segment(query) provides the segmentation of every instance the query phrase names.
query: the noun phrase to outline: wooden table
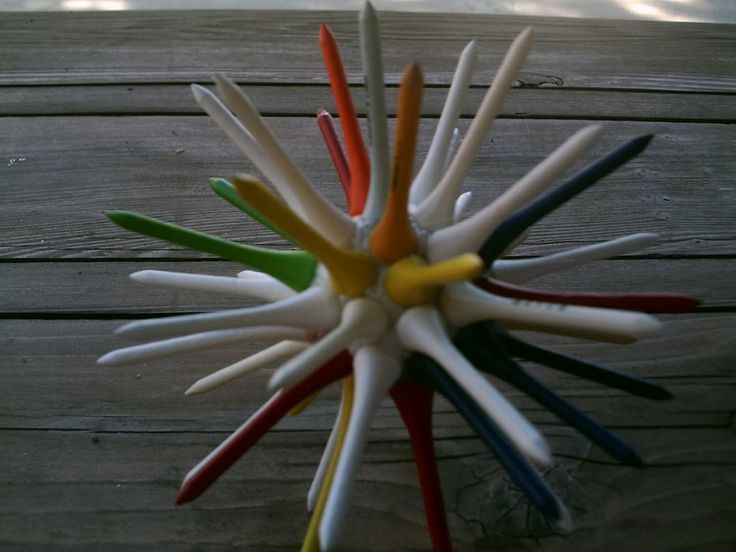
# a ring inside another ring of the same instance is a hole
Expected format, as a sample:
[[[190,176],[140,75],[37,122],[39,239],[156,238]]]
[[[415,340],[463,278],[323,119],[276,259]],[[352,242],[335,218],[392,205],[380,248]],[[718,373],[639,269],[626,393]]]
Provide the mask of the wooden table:
[[[206,178],[253,168],[193,101],[187,85],[222,71],[242,83],[305,173],[334,203],[345,204],[313,118],[317,107],[334,108],[318,51],[318,23],[327,20],[339,38],[358,106],[364,106],[355,13],[241,12],[29,13],[0,15],[1,286],[0,413],[0,547],[4,550],[294,550],[306,529],[305,495],[337,408],[337,390],[328,391],[302,415],[283,422],[196,503],[179,508],[172,502],[183,475],[266,399],[265,372],[213,394],[186,398],[182,392],[200,376],[251,353],[263,343],[121,368],[98,367],[95,358],[126,343],[110,334],[122,321],[153,315],[210,310],[234,305],[221,297],[144,288],[126,278],[132,271],[149,268],[233,275],[236,265],[127,233],[106,220],[102,212],[115,208],[134,210],[250,244],[287,246],[211,194]],[[535,256],[640,231],[661,233],[662,243],[648,250],[545,278],[538,287],[592,290],[686,291],[703,299],[703,306],[691,314],[661,316],[667,328],[660,336],[626,347],[544,336],[533,338],[565,353],[653,379],[674,392],[673,402],[648,402],[580,380],[534,369],[550,385],[636,446],[649,464],[643,471],[620,466],[530,400],[509,389],[508,394],[549,437],[558,464],[544,475],[572,510],[576,529],[563,537],[536,515],[487,451],[445,401],[436,401],[436,444],[456,550],[732,550],[736,543],[736,462],[734,368],[736,216],[733,160],[736,80],[734,27],[717,25],[385,13],[382,17],[389,106],[395,106],[398,75],[408,60],[420,59],[428,82],[420,147],[425,152],[459,53],[468,39],[478,39],[480,58],[462,123],[465,130],[512,37],[528,24],[535,25],[536,43],[518,82],[483,147],[466,185],[475,192],[474,209],[485,205],[576,130],[593,120],[603,123],[607,133],[586,159],[591,160],[631,136],[652,131],[658,135],[646,153],[541,223],[514,255]],[[360,473],[345,543],[346,550],[418,550],[430,547],[408,439],[393,405],[386,402],[378,414]]]

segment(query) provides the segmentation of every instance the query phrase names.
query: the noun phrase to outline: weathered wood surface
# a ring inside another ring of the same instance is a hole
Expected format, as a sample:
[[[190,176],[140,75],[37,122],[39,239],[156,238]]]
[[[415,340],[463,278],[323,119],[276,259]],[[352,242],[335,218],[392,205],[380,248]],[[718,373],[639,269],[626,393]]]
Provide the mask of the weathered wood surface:
[[[225,72],[242,81],[284,83],[327,82],[319,55],[317,33],[319,23],[328,22],[339,41],[350,80],[362,81],[356,15],[350,12],[311,12],[294,18],[287,12],[168,12],[126,12],[111,18],[94,14],[17,13],[5,15],[0,24],[5,53],[0,66],[0,84],[156,83],[208,80],[213,72]],[[535,47],[520,78],[531,86],[551,86],[732,92],[736,81],[734,52],[736,41],[730,25],[680,24],[676,33],[668,23],[567,19],[444,14],[438,15],[387,12],[380,15],[386,80],[396,84],[408,59],[424,60],[427,83],[449,83],[459,53],[470,39],[478,40],[480,57],[472,83],[487,85],[514,36],[529,24],[535,26]]]
[[[736,118],[736,104],[730,94],[689,92],[604,90],[523,87],[518,84],[510,92],[500,114],[502,118],[535,118],[693,122],[733,123]],[[191,114],[202,115],[202,110],[193,99],[189,84],[134,84],[128,85],[100,84],[88,85],[8,86],[3,88],[3,101],[0,105],[0,115],[44,115]],[[318,106],[336,113],[329,86],[325,84],[280,86],[276,84],[256,84],[242,83],[251,99],[265,116],[313,116]],[[426,117],[439,117],[448,91],[449,85],[438,85],[424,90],[422,110]],[[471,119],[487,88],[477,85],[469,89],[461,116]],[[350,87],[359,117],[365,117],[365,89],[357,84]],[[394,116],[398,98],[398,87],[386,87],[386,106],[390,116]],[[211,76],[200,83],[211,87]]]
[[[7,409],[2,416],[2,427],[9,429],[57,429],[62,430],[139,431],[173,430],[226,431],[257,407],[267,395],[265,387],[269,374],[268,369],[252,375],[235,385],[201,396],[184,396],[183,391],[195,380],[223,365],[258,351],[264,343],[233,345],[217,351],[183,355],[170,361],[152,361],[140,366],[102,367],[94,365],[94,359],[112,348],[127,346],[130,342],[111,335],[113,329],[124,320],[2,320],[3,342],[4,385],[12,384],[13,396],[3,397]],[[660,382],[671,387],[674,394],[696,400],[703,389],[708,389],[708,400],[703,402],[681,401],[650,402],[592,383],[540,368],[537,373],[602,421],[616,427],[640,427],[704,425],[729,425],[730,421],[733,374],[726,358],[711,358],[733,354],[736,347],[732,339],[736,318],[732,313],[693,313],[685,315],[660,316],[669,326],[659,337],[626,347],[587,342],[553,336],[537,337],[536,341],[564,352]],[[329,429],[332,420],[324,414],[334,412],[335,404],[319,402],[302,416],[291,419],[287,426],[294,428],[308,423],[316,429]],[[530,412],[535,421],[554,425],[554,417],[514,391],[509,394]],[[401,421],[392,416],[378,423],[401,428]],[[466,428],[456,427],[451,431],[471,434]],[[616,401],[628,406],[617,410]],[[125,387],[125,401],[118,398]],[[673,351],[663,358],[662,350]],[[42,404],[32,399],[43,398]]]
[[[228,276],[233,276],[244,267],[232,262],[141,260],[135,261],[59,262],[49,261],[5,263],[0,271],[0,296],[6,297],[0,305],[0,315],[29,317],[51,312],[69,317],[88,314],[133,316],[140,313],[189,312],[255,304],[247,299],[209,293],[156,288],[142,285],[129,279],[128,275],[138,270],[149,269]],[[639,291],[660,291],[688,293],[702,300],[702,308],[711,310],[732,307],[736,302],[736,288],[733,284],[733,275],[736,271],[736,260],[716,258],[696,259],[630,259],[623,257],[548,275],[528,284],[536,288],[554,290]]]
[[[0,257],[99,257],[189,255],[193,253],[151,239],[131,238],[129,233],[104,222],[103,211],[117,208],[137,211],[236,240],[248,234],[248,243],[272,244],[272,234],[213,196],[206,178],[256,170],[210,119],[203,117],[138,116],[100,117],[0,117],[0,145],[14,162],[5,167],[5,185],[0,191],[0,204],[9,212],[0,222]],[[673,255],[736,254],[736,205],[732,174],[736,131],[731,124],[606,122],[605,135],[584,159],[589,161],[637,134],[656,132],[656,138],[645,153],[538,224],[520,253],[536,254],[549,249],[550,244],[570,248],[640,231],[661,233],[664,241],[652,252]],[[464,187],[475,193],[471,208],[477,211],[509,186],[589,121],[525,120],[497,120],[479,153]],[[269,118],[275,132],[303,172],[333,202],[344,205],[341,189],[326,151],[321,148],[319,130],[311,118]],[[421,156],[427,149],[436,121],[427,119],[422,126]],[[462,121],[461,130],[466,130],[468,121]]]
[[[221,296],[158,290],[133,284],[126,275],[143,267],[231,275],[238,266],[121,231],[104,219],[106,209],[133,209],[247,243],[287,246],[209,192],[205,178],[253,168],[191,101],[186,82],[208,82],[213,72],[224,71],[243,83],[307,176],[335,203],[345,203],[323,148],[312,115],[318,106],[332,107],[317,49],[317,23],[328,21],[342,43],[347,69],[362,112],[356,17],[348,13],[143,12],[115,14],[1,14],[0,21],[0,442],[0,544],[1,550],[296,550],[306,526],[305,495],[337,408],[337,389],[327,390],[303,415],[285,420],[203,497],[190,506],[176,508],[172,501],[183,474],[264,401],[268,370],[212,394],[186,398],[182,392],[197,378],[259,349],[262,342],[115,369],[96,366],[97,356],[128,343],[110,334],[125,319],[169,313],[212,310],[234,304]],[[649,467],[641,471],[620,466],[527,398],[502,384],[509,397],[549,436],[558,464],[544,475],[572,510],[576,530],[563,537],[533,511],[447,402],[435,401],[435,432],[453,539],[457,550],[732,550],[736,545],[736,440],[734,436],[736,333],[734,137],[736,37],[733,26],[383,13],[389,106],[403,65],[412,57],[421,60],[429,82],[419,149],[426,151],[459,52],[470,37],[479,39],[480,64],[464,112],[464,130],[512,36],[527,24],[535,25],[537,40],[529,60],[468,180],[478,210],[576,130],[591,122],[603,122],[607,132],[588,160],[635,134],[656,131],[657,137],[645,154],[538,225],[516,255],[538,255],[643,230],[661,233],[662,243],[646,251],[540,279],[538,288],[682,291],[704,300],[698,313],[662,316],[667,328],[662,335],[631,346],[605,345],[551,336],[528,336],[537,342],[575,356],[655,380],[674,392],[675,401],[649,402],[531,365],[535,375],[638,447]],[[394,406],[387,402],[379,410],[361,470],[344,550],[426,550],[429,546],[410,448]]]
[[[302,499],[336,409],[334,389],[301,416],[285,421],[193,507],[174,509],[171,500],[182,474],[264,400],[265,372],[207,397],[183,397],[183,390],[203,373],[253,351],[251,346],[128,367],[96,368],[93,358],[122,343],[109,334],[119,320],[43,321],[20,320],[2,322],[4,386],[14,391],[6,395],[2,442],[6,451],[0,523],[10,543],[69,542],[134,545],[236,544],[257,549],[263,546],[294,548],[305,523]],[[559,462],[547,477],[573,508],[578,528],[566,541],[554,536],[535,515],[527,519],[527,505],[501,476],[493,460],[446,404],[439,401],[435,416],[437,443],[457,548],[523,548],[535,541],[527,535],[529,522],[546,549],[596,549],[602,534],[622,546],[629,539],[651,539],[653,549],[672,550],[685,531],[670,532],[670,524],[699,523],[718,512],[700,538],[688,533],[701,544],[734,537],[730,524],[736,448],[733,438],[733,336],[736,320],[732,314],[698,314],[665,317],[669,328],[663,336],[626,348],[545,338],[555,348],[656,380],[673,391],[676,401],[652,403],[538,369],[548,383],[637,446],[650,466],[642,471],[619,467],[517,392],[507,393],[549,437]],[[426,549],[418,495],[405,434],[391,405],[385,404],[377,416],[361,475],[347,549]],[[657,539],[652,535],[651,522],[667,528]]]

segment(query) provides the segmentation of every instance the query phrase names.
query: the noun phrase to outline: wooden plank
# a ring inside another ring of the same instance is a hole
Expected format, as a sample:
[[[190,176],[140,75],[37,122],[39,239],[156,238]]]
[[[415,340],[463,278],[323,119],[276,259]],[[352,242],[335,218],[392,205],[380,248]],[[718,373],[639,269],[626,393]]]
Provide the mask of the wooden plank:
[[[118,13],[8,13],[0,16],[0,35],[5,51],[0,67],[1,84],[60,84],[142,82],[158,83],[208,80],[213,72],[225,72],[244,82],[326,82],[318,51],[317,37],[319,22],[329,22],[341,43],[347,71],[352,82],[362,80],[356,12],[218,11],[211,12],[159,11]],[[535,46],[521,79],[532,86],[554,86],[669,90],[734,91],[734,34],[728,25],[524,17],[384,12],[381,16],[387,82],[397,83],[403,66],[410,60],[431,58],[424,68],[429,84],[448,84],[462,46],[470,39],[478,39],[480,56],[474,83],[488,83],[513,37],[528,24],[536,27]]]
[[[6,183],[0,192],[0,205],[9,213],[0,220],[0,255],[5,258],[37,257],[42,258],[78,257],[183,256],[192,254],[119,230],[103,218],[104,209],[133,209],[229,238],[259,245],[277,243],[271,235],[213,196],[206,183],[207,177],[255,170],[214,124],[204,117],[9,117],[0,119],[0,151],[7,152]],[[734,255],[733,160],[728,145],[735,140],[732,125],[658,123],[608,122],[604,139],[584,158],[588,162],[628,138],[644,132],[657,132],[657,138],[644,154],[571,203],[538,224],[520,254],[537,254],[546,250],[587,244],[639,231],[657,232],[663,236],[663,243],[651,251],[656,254],[689,255]],[[465,185],[476,194],[471,209],[479,209],[520,177],[583,125],[580,121],[540,120],[498,120],[482,147]],[[342,194],[313,120],[304,118],[269,118],[270,123],[304,173],[334,203],[344,207]],[[423,120],[419,159],[426,150],[435,122]]]
[[[516,503],[506,494],[505,517],[497,515],[499,500],[490,497],[487,475],[493,466],[473,463],[470,484],[457,495],[458,513],[463,519],[472,523],[473,548],[480,549],[524,550],[533,549],[560,552],[566,550],[594,551],[628,549],[632,542],[643,543],[647,550],[676,550],[684,544],[687,550],[729,550],[736,541],[735,530],[729,522],[733,515],[734,474],[728,472],[733,456],[734,438],[724,428],[718,437],[708,431],[697,432],[666,430],[661,434],[638,432],[623,435],[631,439],[645,438],[656,460],[643,470],[632,470],[618,466],[585,462],[576,466],[558,466],[545,475],[571,508],[575,522],[575,530],[567,536],[551,535],[554,530],[545,526],[523,498]],[[505,496],[493,480],[489,486],[492,493],[498,489],[497,497]],[[533,539],[532,534],[545,535],[540,539]]]
[[[524,88],[517,86],[511,90],[501,113],[502,117],[670,121],[731,122],[736,121],[736,103],[731,95],[673,92],[648,92],[613,90],[595,90],[559,88]],[[152,114],[202,114],[201,110],[193,99],[188,84],[102,84],[93,85],[5,86],[0,88],[3,98],[0,115]],[[264,116],[286,115],[313,116],[318,105],[336,114],[329,86],[323,85],[294,85],[285,87],[275,84],[247,85],[243,87]],[[447,86],[425,87],[422,109],[424,116],[439,117],[448,91]],[[469,90],[462,116],[472,118],[485,93],[486,87],[474,87]],[[365,95],[363,87],[356,85],[351,88],[359,116],[365,116]],[[390,115],[394,114],[398,95],[396,86],[386,88],[386,102]]]
[[[140,285],[129,279],[128,275],[138,270],[151,269],[226,276],[233,276],[243,267],[234,263],[222,262],[191,262],[147,261],[143,259],[137,262],[58,262],[4,263],[0,272],[0,312],[6,316],[41,314],[55,315],[86,314],[185,312],[232,308],[255,304],[247,299],[213,294],[156,288]],[[641,259],[633,260],[621,259],[598,263],[550,276],[530,284],[539,289],[566,290],[683,292],[700,298],[705,308],[736,308],[736,284],[732,277],[736,269],[736,259]]]
[[[2,385],[10,389],[0,423],[4,465],[0,486],[0,540],[4,548],[61,550],[68,544],[117,550],[127,547],[180,550],[189,545],[210,551],[229,544],[258,549],[285,549],[297,546],[305,527],[304,496],[336,409],[336,397],[329,394],[300,416],[282,423],[192,506],[174,508],[172,500],[182,476],[263,399],[264,373],[241,386],[199,401],[181,396],[181,380],[201,370],[201,360],[188,358],[160,366],[131,369],[99,369],[90,362],[100,347],[114,341],[106,334],[116,321],[3,321]],[[594,550],[634,541],[647,543],[647,550],[670,550],[687,534],[692,550],[734,541],[733,502],[736,442],[733,438],[733,346],[734,315],[697,315],[668,317],[669,329],[663,337],[630,347],[584,346],[589,356],[602,355],[619,364],[610,350],[621,351],[627,365],[639,358],[632,371],[667,383],[678,397],[672,403],[654,403],[605,393],[577,381],[574,402],[612,427],[641,450],[650,467],[642,471],[615,465],[574,433],[526,407],[551,440],[559,462],[544,475],[572,510],[577,529],[564,540],[532,511],[489,454],[442,400],[436,406],[437,447],[454,541],[459,549],[498,547],[520,551],[533,543],[543,550]],[[359,478],[344,546],[352,550],[427,548],[427,541],[418,489],[405,434],[392,407],[383,406],[375,423]],[[681,525],[696,523],[702,531],[682,530]],[[570,354],[570,343],[557,345]]]
[[[70,543],[108,549],[191,550],[219,550],[224,546],[263,550],[296,549],[308,523],[303,499],[320,452],[321,442],[307,433],[270,435],[194,505],[175,508],[172,498],[180,479],[194,459],[222,439],[220,434],[105,434],[61,432],[1,432],[8,454],[0,499],[0,543],[27,548],[43,544],[45,550],[62,550]],[[720,543],[734,543],[733,500],[736,451],[730,430],[646,430],[627,432],[626,438],[644,441],[653,461],[645,471],[584,461],[567,461],[545,475],[572,508],[577,529],[565,539],[552,532],[502,476],[495,461],[472,440],[439,441],[440,465],[454,543],[459,550],[498,548],[523,551],[534,543],[539,550],[600,550],[602,542],[624,550],[627,542],[645,542],[648,550],[672,550],[686,538],[688,549],[721,550]],[[429,546],[411,455],[405,443],[370,442],[355,491],[358,498],[351,509],[343,543],[348,550],[425,549]],[[297,446],[301,453],[298,459],[292,455]],[[703,461],[704,453],[715,460]]]
[[[39,435],[28,435],[23,432],[3,432],[4,441],[12,452],[13,476],[21,484],[1,486],[9,491],[1,500],[5,504],[0,515],[1,539],[7,543],[69,542],[96,543],[102,547],[130,544],[141,546],[176,545],[193,547],[225,544],[265,550],[294,549],[302,537],[308,520],[303,503],[308,481],[319,457],[323,436],[303,432],[297,439],[268,436],[250,459],[254,464],[250,474],[235,469],[226,475],[206,502],[178,508],[173,503],[175,491],[194,454],[200,454],[215,445],[223,436],[219,434],[148,434],[141,439],[131,434],[100,435],[96,444],[88,433],[46,432]],[[421,518],[421,507],[411,499],[411,510],[404,514],[417,519],[397,535],[385,539],[396,544],[408,541],[422,547],[427,538]],[[406,477],[406,484],[377,480],[368,485],[392,492],[399,500],[416,497],[416,485],[411,477]],[[363,530],[389,525],[389,512],[397,506],[375,501],[363,506],[364,511],[376,510]],[[33,449],[37,461],[23,469],[16,463],[22,447],[31,438],[37,439]],[[393,469],[383,470],[383,477],[395,471],[411,476],[411,468],[405,451]],[[7,507],[18,497],[18,490],[28,498],[21,500],[29,517],[24,518]],[[288,452],[290,446],[298,446],[306,452],[297,459]],[[28,522],[31,518],[45,527],[40,533],[32,530]],[[286,465],[278,466],[270,455],[290,458]],[[74,524],[65,520],[74,511]],[[91,469],[74,469],[88,463]]]
[[[112,336],[112,330],[123,322],[118,320],[2,320],[2,385],[5,390],[0,427],[20,429],[122,431],[228,431],[236,427],[269,396],[265,386],[272,370],[260,371],[235,384],[202,396],[184,396],[184,391],[198,378],[263,348],[268,342],[245,343],[133,366],[97,367],[96,358],[115,348],[129,346],[131,342]],[[582,408],[615,427],[641,427],[718,426],[730,423],[734,405],[732,359],[736,351],[732,338],[736,319],[734,314],[697,313],[659,317],[667,324],[660,335],[626,347],[550,336],[531,335],[527,338],[566,354],[659,381],[673,390],[676,401],[651,402],[535,366],[534,372]],[[330,391],[303,415],[285,422],[285,430],[329,430],[337,407],[336,390]],[[534,421],[555,427],[555,419],[519,393],[504,387],[510,396]],[[401,426],[392,408],[386,405],[377,419],[380,431],[393,431]],[[441,416],[437,425],[444,426]]]

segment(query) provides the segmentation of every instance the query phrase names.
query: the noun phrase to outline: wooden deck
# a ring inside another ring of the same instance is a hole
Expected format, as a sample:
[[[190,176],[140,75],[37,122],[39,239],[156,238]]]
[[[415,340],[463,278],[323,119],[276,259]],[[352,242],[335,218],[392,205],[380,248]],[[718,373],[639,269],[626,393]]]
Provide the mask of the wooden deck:
[[[207,83],[214,72],[224,72],[242,83],[305,173],[334,203],[345,204],[313,118],[317,107],[333,108],[316,41],[319,22],[328,21],[340,41],[359,107],[363,105],[355,13],[131,12],[124,13],[0,14],[0,468],[0,550],[252,550],[296,550],[307,525],[305,494],[337,410],[337,390],[328,391],[303,414],[282,423],[197,502],[177,508],[173,500],[183,475],[265,400],[267,374],[261,373],[217,393],[187,398],[182,393],[197,378],[258,349],[258,344],[124,368],[98,367],[95,358],[125,343],[110,334],[123,321],[148,315],[209,310],[233,305],[221,297],[142,288],[126,278],[131,271],[153,268],[232,275],[239,267],[123,231],[105,219],[105,209],[130,209],[250,244],[286,246],[211,194],[205,179],[253,168],[193,102],[187,83]],[[546,278],[538,286],[567,289],[680,291],[703,298],[703,306],[691,314],[662,316],[667,328],[660,336],[626,347],[544,336],[533,338],[565,353],[653,379],[672,390],[675,401],[651,402],[540,369],[534,371],[572,401],[636,446],[648,463],[641,471],[620,466],[530,400],[509,389],[509,396],[549,436],[558,464],[544,475],[572,510],[576,529],[565,537],[551,529],[507,480],[497,463],[445,401],[435,403],[436,445],[456,550],[703,551],[736,549],[736,441],[734,433],[736,343],[736,165],[736,34],[733,26],[478,16],[469,17],[387,13],[382,15],[389,106],[395,106],[397,80],[406,61],[420,59],[428,82],[420,147],[425,152],[459,53],[468,39],[478,39],[480,56],[463,122],[465,128],[512,37],[529,23],[536,27],[535,45],[518,84],[483,147],[466,186],[475,192],[475,209],[486,204],[576,130],[592,121],[602,121],[607,132],[587,161],[642,131],[658,135],[644,154],[539,224],[515,255],[538,255],[640,231],[659,232],[664,238],[656,248]],[[408,437],[392,404],[386,402],[378,414],[360,473],[344,550],[424,550],[430,548]]]

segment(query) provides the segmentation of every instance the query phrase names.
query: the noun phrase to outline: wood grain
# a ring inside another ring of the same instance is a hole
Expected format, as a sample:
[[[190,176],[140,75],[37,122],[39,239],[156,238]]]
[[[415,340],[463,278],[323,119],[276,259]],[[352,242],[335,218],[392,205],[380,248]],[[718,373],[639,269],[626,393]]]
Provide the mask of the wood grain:
[[[174,507],[172,498],[179,480],[191,462],[217,444],[225,434],[49,432],[2,431],[2,437],[15,453],[6,462],[16,484],[1,484],[0,517],[4,545],[27,549],[43,546],[61,550],[73,542],[115,550],[150,548],[158,550],[224,549],[283,550],[297,548],[307,522],[302,501],[324,440],[305,432],[269,435],[247,460],[230,472],[194,506]],[[625,550],[630,542],[644,542],[649,550],[727,550],[736,540],[732,521],[736,452],[730,429],[693,429],[625,431],[624,437],[645,443],[654,462],[643,471],[577,459],[561,465],[545,476],[573,508],[577,524],[574,532],[564,538],[556,535],[538,519],[514,489],[500,477],[496,462],[477,445],[456,437],[437,442],[456,550],[490,549],[601,550],[601,546]],[[419,494],[407,444],[370,441],[355,490],[363,499],[351,509],[343,550],[426,550],[429,545],[423,524]],[[35,462],[29,463],[22,451],[34,453]],[[43,475],[55,473],[53,482]],[[298,447],[300,459],[292,457]]]
[[[0,119],[0,148],[17,160],[3,169],[7,185],[0,189],[0,202],[9,214],[0,220],[0,256],[6,258],[39,258],[161,256],[192,256],[190,252],[120,230],[102,216],[105,209],[129,209],[204,231],[256,245],[279,244],[272,235],[214,196],[206,178],[256,170],[206,117],[141,116],[137,117],[12,117]],[[654,132],[658,135],[645,153],[537,225],[519,254],[538,254],[553,244],[564,249],[637,232],[656,232],[663,236],[663,243],[649,252],[656,254],[697,255],[733,254],[736,208],[730,175],[734,169],[730,145],[736,143],[736,133],[731,125],[622,122],[607,122],[605,136],[583,160],[588,162],[636,134]],[[481,148],[465,186],[475,194],[470,211],[479,210],[587,122],[554,120],[498,120]],[[269,118],[269,123],[304,173],[330,201],[344,208],[344,199],[327,154],[312,146],[322,143],[315,121],[301,118]],[[418,158],[422,159],[436,122],[423,120]]]
[[[83,13],[7,13],[0,18],[0,31],[5,51],[0,69],[0,84],[147,83],[208,81],[213,72],[224,72],[243,82],[327,83],[318,50],[317,35],[319,23],[328,22],[339,41],[350,81],[362,81],[356,12],[309,12],[295,16],[287,11],[228,11],[206,12],[169,11],[165,12]],[[403,66],[412,59],[429,60],[423,65],[426,83],[449,84],[460,51],[469,40],[477,39],[480,59],[472,82],[487,85],[513,37],[529,24],[535,27],[535,44],[521,79],[530,86],[547,86],[735,92],[734,35],[729,25],[666,23],[446,14],[438,15],[389,12],[380,14],[386,82],[398,84]]]
[[[527,88],[516,85],[511,91],[500,113],[500,117],[529,118],[555,118],[733,123],[736,119],[736,102],[731,94],[686,92],[570,89],[566,88]],[[0,105],[0,115],[37,115],[202,114],[187,84],[100,84],[90,85],[6,86],[1,88],[3,101]],[[269,116],[283,115],[313,117],[320,106],[336,114],[335,106],[328,86],[319,84],[282,86],[275,84],[250,85],[246,83],[242,87],[262,114]],[[445,85],[438,85],[424,90],[422,109],[424,116],[439,117],[449,88]],[[472,118],[486,91],[486,85],[469,88],[461,117]],[[351,90],[359,117],[365,116],[365,90],[362,85],[353,85]],[[395,115],[398,95],[396,86],[386,88],[386,105],[389,115]]]
[[[123,314],[130,315],[148,313],[190,312],[241,307],[258,303],[242,298],[199,292],[165,289],[141,285],[129,279],[128,275],[139,270],[149,269],[224,276],[233,276],[244,267],[235,263],[214,261],[196,262],[141,259],[137,261],[59,262],[32,262],[4,263],[0,272],[0,313],[6,316],[30,316],[53,312],[59,317],[71,315],[83,316]],[[537,288],[553,290],[604,291],[647,291],[687,293],[700,299],[706,309],[736,308],[736,284],[733,279],[736,263],[733,259],[623,259],[601,262],[549,276],[529,283]]]
[[[187,382],[231,353],[224,351],[145,366],[109,369],[94,366],[93,358],[116,341],[109,333],[117,321],[5,321],[2,326],[3,384],[14,390],[1,421],[5,468],[0,483],[0,524],[3,543],[30,546],[46,542],[82,542],[114,547],[199,545],[208,548],[228,543],[248,547],[295,548],[306,525],[302,499],[337,408],[336,389],[327,393],[303,414],[280,424],[193,507],[175,508],[172,500],[182,475],[262,402],[267,373],[257,374],[241,384],[217,393],[215,409],[211,397],[183,397]],[[652,550],[670,550],[675,538],[650,535],[651,527],[636,520],[647,519],[665,533],[681,534],[680,523],[707,520],[714,533],[692,539],[697,543],[730,542],[735,536],[726,520],[733,510],[728,499],[735,487],[736,446],[732,434],[734,376],[728,359],[733,357],[734,314],[669,316],[667,334],[631,347],[587,345],[552,337],[557,348],[567,353],[611,360],[610,348],[622,351],[609,365],[655,379],[669,387],[678,398],[671,402],[649,402],[548,373],[546,381],[638,447],[647,461],[648,469],[637,470],[616,465],[579,436],[515,393],[508,394],[549,437],[559,462],[545,476],[573,510],[577,529],[563,540],[539,518],[498,469],[498,465],[444,401],[437,401],[435,413],[438,452],[455,544],[460,550],[492,547],[523,549],[536,539],[547,549],[593,550],[603,542],[618,546],[627,539],[646,539]],[[404,431],[393,407],[384,403],[376,418],[357,485],[360,499],[352,509],[347,550],[426,548],[419,495]],[[709,370],[695,375],[691,367],[707,365]],[[403,531],[379,530],[400,523]]]
[[[271,371],[260,371],[237,384],[202,396],[183,396],[183,392],[195,379],[261,349],[268,342],[260,341],[126,367],[98,367],[94,360],[111,349],[132,344],[111,334],[113,329],[124,321],[114,320],[2,320],[3,385],[14,392],[5,397],[0,427],[24,429],[126,431],[227,431],[233,429],[268,396],[265,386]],[[662,316],[667,328],[660,335],[632,345],[620,346],[530,333],[527,338],[563,353],[656,380],[669,387],[679,397],[676,401],[650,402],[536,366],[535,373],[603,421],[621,427],[652,427],[660,424],[696,426],[729,424],[733,408],[731,359],[736,351],[732,338],[736,317],[731,313],[696,313]],[[285,427],[328,430],[336,411],[335,390],[303,415],[289,420]],[[537,422],[554,424],[554,418],[515,391],[504,388]],[[381,431],[400,428],[400,420],[393,414],[377,417]],[[440,433],[445,425],[439,421]]]

